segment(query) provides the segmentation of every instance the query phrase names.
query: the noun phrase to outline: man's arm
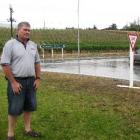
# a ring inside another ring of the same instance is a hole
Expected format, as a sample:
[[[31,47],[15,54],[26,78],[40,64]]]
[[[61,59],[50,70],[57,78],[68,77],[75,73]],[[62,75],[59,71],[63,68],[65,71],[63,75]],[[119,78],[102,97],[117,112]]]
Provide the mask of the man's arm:
[[[15,81],[15,79],[11,71],[11,69],[9,65],[2,65],[3,70],[6,77],[11,83]]]
[[[16,81],[12,73],[11,69],[9,65],[2,65],[3,70],[6,77],[10,82],[14,93],[16,94],[20,94],[20,93],[22,86],[21,84]]]
[[[41,63],[36,63],[35,65],[35,69],[36,79],[39,78],[40,78],[41,69],[40,64]]]
[[[39,87],[40,81],[41,70],[40,63],[35,63],[35,69],[36,79],[34,83],[35,90],[36,89]]]

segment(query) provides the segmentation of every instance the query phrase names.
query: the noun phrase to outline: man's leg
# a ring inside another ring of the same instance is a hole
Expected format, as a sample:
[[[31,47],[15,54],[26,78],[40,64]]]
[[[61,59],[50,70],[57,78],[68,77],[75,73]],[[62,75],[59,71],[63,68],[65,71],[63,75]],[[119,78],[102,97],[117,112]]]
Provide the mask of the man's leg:
[[[36,110],[37,103],[36,105],[36,92],[34,88],[34,83],[35,79],[34,77],[32,78],[26,79],[29,81],[27,82],[28,84],[26,88],[27,89],[25,95],[24,110],[24,117],[23,115],[24,119],[25,131],[25,135],[33,137],[40,137],[41,135],[41,134],[33,130],[32,131],[31,124],[31,112],[32,112]]]
[[[16,123],[17,117],[9,115],[8,116],[8,135],[7,133],[8,137],[13,137],[14,135],[14,131]]]
[[[27,83],[25,88],[26,88],[25,94],[24,109],[24,115],[23,113],[25,130],[27,132],[32,130],[31,125],[31,115],[32,111],[35,111],[36,109],[36,103],[37,105],[36,100],[36,92],[34,88],[34,84],[35,78],[33,77],[29,78],[26,80],[26,84]]]
[[[41,133],[37,132],[33,130],[32,131],[31,124],[31,112],[24,112],[24,119],[25,131],[25,135],[33,137],[41,137]]]
[[[24,123],[25,131],[27,132],[31,131],[31,112],[24,112],[23,116],[24,118]]]

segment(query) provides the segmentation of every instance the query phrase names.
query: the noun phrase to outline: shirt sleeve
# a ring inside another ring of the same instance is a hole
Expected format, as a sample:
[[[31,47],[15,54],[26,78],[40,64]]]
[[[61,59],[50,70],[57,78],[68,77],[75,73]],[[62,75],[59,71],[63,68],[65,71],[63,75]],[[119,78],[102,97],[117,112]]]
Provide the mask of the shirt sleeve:
[[[38,51],[38,49],[37,49],[35,57],[35,63],[40,63],[40,57]]]
[[[3,49],[1,57],[1,63],[0,61],[1,65],[6,64],[10,64],[11,62],[12,54],[12,50],[11,43],[6,43]]]

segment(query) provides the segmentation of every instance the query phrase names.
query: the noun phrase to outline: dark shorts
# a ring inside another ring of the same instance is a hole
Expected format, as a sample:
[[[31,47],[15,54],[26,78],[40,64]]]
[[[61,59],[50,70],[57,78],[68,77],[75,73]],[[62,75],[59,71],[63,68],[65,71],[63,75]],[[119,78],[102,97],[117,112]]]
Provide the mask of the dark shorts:
[[[15,94],[17,95],[14,94],[11,86],[11,83],[8,81],[7,93],[8,97],[8,114],[11,115],[15,116],[20,115],[23,111],[32,112],[30,111],[35,111],[37,107],[36,96],[36,92],[33,85],[35,80],[35,78],[33,77],[30,77],[26,78],[16,78],[16,82],[17,81],[22,85],[22,89],[19,95]]]

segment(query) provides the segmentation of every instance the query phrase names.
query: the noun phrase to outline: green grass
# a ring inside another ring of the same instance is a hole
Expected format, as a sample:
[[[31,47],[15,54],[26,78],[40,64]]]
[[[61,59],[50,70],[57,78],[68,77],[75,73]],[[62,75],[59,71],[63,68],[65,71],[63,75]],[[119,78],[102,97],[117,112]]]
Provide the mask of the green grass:
[[[73,75],[66,74],[48,73],[43,73],[42,76],[41,86],[40,87],[37,94],[38,102],[38,111],[33,113],[32,125],[35,130],[42,131],[43,137],[37,140],[140,140],[140,90],[125,89],[116,87],[117,84],[121,84],[126,81],[121,81],[110,79],[94,77]],[[7,125],[7,109],[6,82],[2,73],[0,73],[0,136],[0,140],[6,139]],[[23,135],[22,133],[24,129],[23,125],[22,116],[20,116],[16,127],[16,139],[19,140],[34,140]]]

